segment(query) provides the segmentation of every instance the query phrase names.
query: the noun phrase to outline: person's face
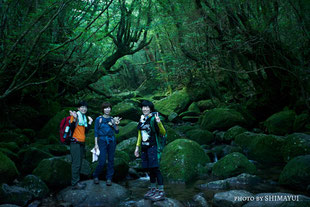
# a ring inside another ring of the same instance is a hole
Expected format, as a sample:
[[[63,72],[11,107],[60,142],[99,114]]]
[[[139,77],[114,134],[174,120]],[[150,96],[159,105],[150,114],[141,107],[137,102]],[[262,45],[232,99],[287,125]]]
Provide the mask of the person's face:
[[[150,107],[148,106],[143,106],[142,109],[142,113],[146,116],[150,114],[151,112]]]
[[[109,115],[111,111],[111,108],[109,107],[105,108],[104,109],[104,113],[105,115]]]
[[[87,107],[86,106],[82,106],[77,109],[83,114],[86,114],[87,110]]]

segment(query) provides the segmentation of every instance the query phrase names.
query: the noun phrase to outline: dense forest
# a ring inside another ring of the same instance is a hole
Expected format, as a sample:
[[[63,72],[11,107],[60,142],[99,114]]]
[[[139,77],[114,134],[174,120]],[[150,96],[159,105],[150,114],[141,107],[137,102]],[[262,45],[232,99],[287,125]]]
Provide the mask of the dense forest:
[[[161,165],[166,182],[175,185],[186,185],[183,190],[191,192],[184,196],[181,192],[173,193],[172,186],[168,192],[169,202],[176,206],[226,206],[217,194],[241,189],[230,183],[230,188],[221,188],[219,182],[246,173],[248,182],[244,184],[253,197],[256,193],[290,193],[301,196],[305,201],[310,201],[310,115],[310,2],[306,0],[91,0],[0,0],[0,158],[3,165],[0,169],[0,202],[26,206],[33,202],[39,202],[38,206],[54,206],[57,199],[46,200],[48,193],[43,194],[20,190],[9,190],[17,186],[25,188],[28,178],[45,186],[44,190],[54,196],[70,184],[67,177],[60,181],[42,175],[39,168],[61,168],[50,177],[61,177],[68,165],[70,174],[70,162],[66,160],[70,152],[68,147],[59,142],[59,123],[81,100],[88,101],[89,114],[94,119],[101,114],[101,105],[104,101],[112,103],[112,114],[123,118],[118,139],[116,174],[115,181],[129,190],[134,191],[122,182],[130,177],[135,180],[143,175],[133,155],[136,137],[136,126],[141,114],[140,104],[142,100],[150,100],[163,117],[168,134],[168,143],[163,154]],[[90,179],[96,163],[91,163],[91,155],[89,151],[93,146],[94,133],[92,129],[88,135],[86,160],[88,166],[84,175],[84,180]],[[119,204],[125,206],[139,206],[139,194],[131,197],[132,202]],[[253,182],[272,185],[262,191],[248,184]],[[176,164],[173,160],[180,154],[178,158],[187,156],[189,161]],[[233,162],[237,167],[228,172],[221,165],[227,166]],[[287,201],[277,206],[293,206]],[[182,146],[185,152],[179,152],[176,146]],[[242,206],[239,202],[231,206]],[[52,158],[59,158],[47,163]]]

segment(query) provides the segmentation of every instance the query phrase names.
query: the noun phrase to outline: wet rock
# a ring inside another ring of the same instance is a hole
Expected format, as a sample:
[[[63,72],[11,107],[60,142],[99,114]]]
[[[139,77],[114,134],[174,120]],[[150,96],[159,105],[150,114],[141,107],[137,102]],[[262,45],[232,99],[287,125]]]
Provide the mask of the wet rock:
[[[310,155],[305,155],[303,156],[299,156],[294,158],[287,163],[280,175],[279,179],[279,183],[282,184],[291,186],[306,190],[307,187],[310,183]]]
[[[215,108],[205,113],[202,118],[201,127],[210,131],[219,130],[226,130],[236,125],[245,125],[246,121],[242,115],[242,114],[232,109],[222,108]]]
[[[260,183],[262,183],[262,179],[259,177],[255,175],[245,174],[247,173],[242,173],[236,177],[228,178],[226,180],[230,188],[238,188],[238,189],[242,188],[246,188],[258,185]]]
[[[310,135],[302,133],[295,133],[286,137],[283,144],[282,148],[283,156],[285,161],[288,161],[292,159],[297,156],[310,154]]]
[[[292,132],[296,115],[294,111],[288,110],[286,111],[282,111],[274,114],[267,119],[264,123],[265,126],[267,130],[270,134],[280,135],[284,135]]]
[[[209,205],[205,198],[204,197],[203,193],[200,193],[196,195],[193,197],[193,199],[196,203],[197,202],[200,207],[209,207]]]
[[[191,140],[185,139],[177,139],[167,145],[164,149],[162,156],[161,165],[161,169],[164,177],[168,178],[168,180],[173,181],[188,182],[194,179],[200,172],[205,164],[211,160],[205,153],[201,147],[197,142]]]
[[[9,204],[4,204],[0,205],[0,207],[21,207],[19,205]]]
[[[70,203],[75,207],[82,206],[90,206],[94,207],[98,206],[102,207],[107,206],[105,207],[117,206],[121,202],[128,198],[130,192],[125,188],[115,183],[112,184],[112,186],[106,186],[105,182],[102,181],[98,184],[94,184],[92,180],[83,181],[87,186],[82,190],[73,190],[72,187],[68,187],[59,192],[56,198],[60,201]]]
[[[198,188],[201,189],[224,189],[222,190],[226,189],[229,189],[229,185],[227,181],[225,180],[216,180],[218,181],[213,181],[203,184],[198,185]]]
[[[220,159],[214,166],[212,170],[212,174],[219,177],[226,178],[241,174],[242,173],[246,173],[253,174],[256,172],[256,168],[254,164],[251,163],[243,154],[236,152],[234,152]]]
[[[302,207],[309,206],[310,204],[310,197],[309,197],[302,195],[295,195],[287,193],[283,193],[277,192],[279,193],[263,193],[257,194],[254,196],[255,200],[251,201],[250,201],[243,206],[244,207]]]
[[[244,190],[232,190],[230,191],[217,193],[214,195],[213,202],[214,206],[221,207],[240,207],[247,202],[247,198],[254,198],[254,195],[251,193]]]
[[[33,175],[27,175],[19,184],[18,182],[18,186],[22,187],[31,192],[34,196],[34,198],[38,198],[39,199],[43,198],[47,196],[49,192],[49,190],[46,184],[39,178]]]
[[[16,186],[10,186],[6,184],[2,184],[1,188],[0,189],[0,203],[5,204],[13,204],[21,206],[24,206],[32,200],[33,196],[33,194],[29,191],[24,188]]]
[[[14,162],[4,154],[1,151],[0,154],[0,164],[1,162],[0,169],[0,183],[8,183],[10,182],[19,175],[19,173],[16,167]]]
[[[153,205],[155,207],[168,207],[166,206],[173,207],[183,207],[183,205],[178,201],[174,199],[168,198],[164,199],[166,200],[154,202]]]

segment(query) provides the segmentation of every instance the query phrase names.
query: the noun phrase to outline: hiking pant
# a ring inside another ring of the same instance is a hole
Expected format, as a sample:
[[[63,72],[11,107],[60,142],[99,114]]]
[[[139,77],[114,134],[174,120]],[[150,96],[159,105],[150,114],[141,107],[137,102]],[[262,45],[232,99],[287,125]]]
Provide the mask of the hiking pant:
[[[104,168],[104,166],[106,162],[106,156],[108,156],[107,172],[106,177],[107,180],[112,180],[112,179],[114,172],[114,156],[115,152],[116,144],[115,140],[111,140],[103,139],[99,138],[98,143],[100,153],[98,159],[98,164],[94,172],[93,176],[94,178],[98,178],[100,174],[101,174]]]
[[[73,185],[77,184],[80,180],[80,172],[84,155],[85,145],[84,143],[80,143],[76,142],[74,143],[70,143],[70,150],[72,161],[72,173],[71,184]]]
[[[163,185],[163,177],[158,167],[154,167],[156,168],[149,168],[149,172],[150,180],[151,183],[156,183],[156,179],[157,180],[157,184],[159,185]]]

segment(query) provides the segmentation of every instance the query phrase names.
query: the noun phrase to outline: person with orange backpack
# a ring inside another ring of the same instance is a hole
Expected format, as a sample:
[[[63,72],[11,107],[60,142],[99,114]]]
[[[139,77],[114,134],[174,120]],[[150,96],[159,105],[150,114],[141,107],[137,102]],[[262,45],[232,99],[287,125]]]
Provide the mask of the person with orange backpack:
[[[85,147],[85,142],[86,134],[90,128],[91,124],[92,124],[93,120],[90,116],[86,116],[88,105],[85,101],[80,101],[77,108],[78,111],[70,111],[70,127],[72,131],[72,137],[70,140],[70,151],[72,159],[72,172],[71,185],[74,187],[71,189],[84,189],[86,186],[86,184],[79,183],[80,179],[80,172],[84,155]]]

